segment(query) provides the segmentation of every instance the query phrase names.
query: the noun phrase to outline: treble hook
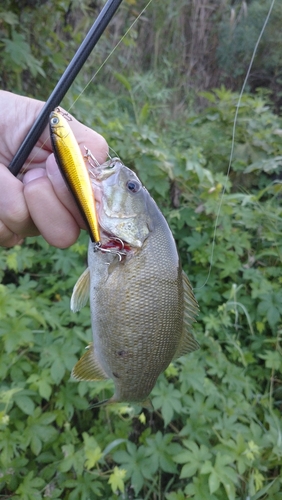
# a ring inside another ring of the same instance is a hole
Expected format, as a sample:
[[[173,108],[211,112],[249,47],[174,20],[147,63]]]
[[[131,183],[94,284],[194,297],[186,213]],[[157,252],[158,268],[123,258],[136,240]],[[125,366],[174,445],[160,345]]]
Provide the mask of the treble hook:
[[[122,258],[122,257],[126,256],[126,252],[123,252],[124,248],[124,242],[119,238],[116,237],[112,239],[122,244],[121,245],[121,249],[116,250],[113,248],[108,248],[102,247],[101,242],[98,242],[94,244],[94,252],[99,251],[106,253],[112,254],[118,257],[119,262],[121,262]]]
[[[84,148],[86,152],[84,156],[84,158],[88,161],[89,165],[93,168],[96,168],[100,166],[100,164],[96,158],[95,158],[90,149],[85,146],[84,147]],[[93,162],[90,160],[92,160],[96,163],[91,163]]]

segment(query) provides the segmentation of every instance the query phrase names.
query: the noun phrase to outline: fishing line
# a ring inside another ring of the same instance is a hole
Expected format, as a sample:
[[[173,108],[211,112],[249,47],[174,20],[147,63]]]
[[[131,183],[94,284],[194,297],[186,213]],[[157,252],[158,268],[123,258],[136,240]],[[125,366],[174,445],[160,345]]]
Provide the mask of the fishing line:
[[[71,105],[68,111],[70,111],[75,104],[85,91],[100,71],[108,61],[112,55],[128,34],[140,18],[150,5],[151,4],[153,0],[149,0],[145,7],[143,9],[130,26],[125,33],[112,50],[98,69],[90,79],[86,85]]]
[[[238,119],[238,115],[242,99],[245,89],[252,67],[260,42],[268,22],[276,0],[272,0],[266,17],[260,33],[254,48],[253,52],[243,84],[239,96],[238,101],[236,105],[236,112],[235,112],[233,125],[231,147],[227,171],[223,188],[220,199],[217,213],[215,223],[213,236],[209,269],[207,277],[204,283],[199,287],[195,287],[194,290],[199,290],[203,288],[207,283],[210,277],[211,272],[213,264],[216,234],[217,234],[218,224],[219,218],[224,196],[227,189],[227,185],[231,168],[234,153],[235,141],[236,128]]]
[[[252,55],[246,74],[239,96],[234,117],[232,133],[231,147],[227,171],[220,199],[215,222],[212,244],[209,269],[205,282],[201,286],[193,288],[196,290],[201,290],[208,283],[213,265],[215,247],[215,243],[218,227],[218,223],[225,193],[226,193],[229,176],[233,159],[235,143],[236,128],[238,119],[238,115],[242,99],[246,86],[259,45],[267,25],[276,0],[272,0],[266,17],[253,51]],[[105,65],[130,31],[150,5],[153,0],[149,0],[148,2],[130,26],[122,37],[108,55],[104,61],[93,75],[80,93],[67,110],[69,112],[89,86],[94,79]],[[29,165],[36,156],[35,154],[30,160]]]
[[[130,31],[150,5],[151,4],[153,0],[149,0],[145,7],[141,11],[136,18],[129,27],[125,33],[122,37],[117,43],[97,70],[89,80],[88,82],[80,93],[67,110],[67,112],[69,112],[80,98],[94,79],[105,65],[116,50]],[[25,173],[27,168],[32,162],[36,157],[38,153],[35,154],[35,155],[31,157],[28,163],[25,168],[21,170],[21,174]],[[42,144],[40,149],[44,149],[43,148],[46,143],[48,139],[46,139]]]
[[[234,153],[236,130],[239,111],[242,99],[253,64],[261,40],[267,25],[276,0],[272,0],[267,14],[253,51],[251,58],[236,106],[232,131],[232,136],[230,153],[226,175],[220,199],[216,217],[213,236],[209,270],[205,282],[199,287],[195,287],[194,290],[201,290],[208,282],[210,276],[213,264],[215,245],[219,219],[225,193],[226,193],[229,176],[232,164]],[[106,58],[71,105],[68,110],[69,112],[101,70],[136,23],[154,0],[149,0],[147,4],[133,22],[119,41]]]

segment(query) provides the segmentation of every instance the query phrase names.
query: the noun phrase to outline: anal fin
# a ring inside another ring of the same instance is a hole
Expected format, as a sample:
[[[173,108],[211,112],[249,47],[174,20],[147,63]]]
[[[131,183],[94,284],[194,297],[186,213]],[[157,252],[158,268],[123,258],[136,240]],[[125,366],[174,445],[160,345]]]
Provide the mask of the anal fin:
[[[109,378],[101,366],[95,355],[93,343],[91,343],[86,352],[75,365],[72,371],[72,377],[77,380],[82,381],[91,381],[104,380]]]

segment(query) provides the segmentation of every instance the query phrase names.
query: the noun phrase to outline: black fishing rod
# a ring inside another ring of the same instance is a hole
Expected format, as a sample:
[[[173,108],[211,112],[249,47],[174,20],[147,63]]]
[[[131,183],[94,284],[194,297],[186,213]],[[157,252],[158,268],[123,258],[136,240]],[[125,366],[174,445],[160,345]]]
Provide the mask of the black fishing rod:
[[[8,167],[12,174],[16,176],[27,159],[30,153],[47,125],[49,116],[52,110],[58,106],[68,90],[106,28],[122,1],[123,0],[108,0],[80,46],[51,94],[17,152]]]

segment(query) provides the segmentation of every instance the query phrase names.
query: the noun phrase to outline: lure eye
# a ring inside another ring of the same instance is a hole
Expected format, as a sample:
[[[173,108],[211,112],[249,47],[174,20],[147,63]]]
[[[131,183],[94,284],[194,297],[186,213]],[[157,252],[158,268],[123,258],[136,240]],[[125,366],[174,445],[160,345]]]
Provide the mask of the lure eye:
[[[51,120],[51,124],[53,125],[57,125],[59,122],[59,118],[57,117],[53,117]]]
[[[126,186],[129,191],[133,193],[137,193],[141,188],[141,184],[138,181],[134,180],[129,180],[128,182],[127,180]]]

